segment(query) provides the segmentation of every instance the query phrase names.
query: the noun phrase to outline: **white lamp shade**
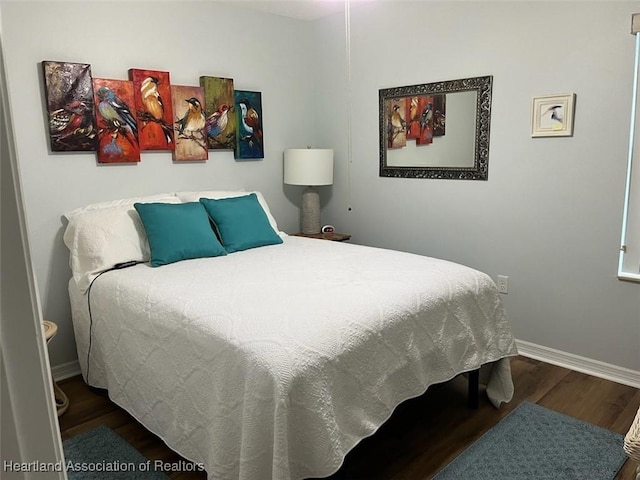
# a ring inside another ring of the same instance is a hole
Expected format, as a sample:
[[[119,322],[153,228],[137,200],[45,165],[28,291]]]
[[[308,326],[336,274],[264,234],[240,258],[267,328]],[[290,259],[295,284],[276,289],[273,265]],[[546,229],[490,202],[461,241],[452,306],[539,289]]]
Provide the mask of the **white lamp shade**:
[[[333,149],[289,149],[284,151],[284,183],[291,185],[318,186],[333,184]]]

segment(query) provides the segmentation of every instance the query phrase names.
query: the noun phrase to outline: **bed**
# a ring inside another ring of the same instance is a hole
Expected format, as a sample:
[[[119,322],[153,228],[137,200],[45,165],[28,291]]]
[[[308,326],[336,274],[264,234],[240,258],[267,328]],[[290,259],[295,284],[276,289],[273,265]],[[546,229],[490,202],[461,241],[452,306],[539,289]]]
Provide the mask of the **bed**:
[[[199,198],[223,199],[249,197],[248,192],[182,192],[99,204],[71,211],[64,239],[71,252],[72,277],[69,290],[79,361],[85,382],[108,391],[111,398],[184,457],[204,466],[210,479],[299,479],[328,476],[339,468],[346,454],[362,439],[373,434],[403,400],[423,394],[429,386],[480,368],[488,397],[496,406],[511,399],[513,389],[508,358],[518,353],[495,283],[482,272],[448,261],[384,249],[286,235],[279,231],[263,196],[252,191],[267,224],[277,237],[269,243],[223,254],[181,259],[152,268],[155,241],[147,228],[140,204],[196,204]],[[210,216],[219,239],[227,220],[239,218],[236,209],[225,221]],[[126,268],[109,269],[121,262],[137,263]]]

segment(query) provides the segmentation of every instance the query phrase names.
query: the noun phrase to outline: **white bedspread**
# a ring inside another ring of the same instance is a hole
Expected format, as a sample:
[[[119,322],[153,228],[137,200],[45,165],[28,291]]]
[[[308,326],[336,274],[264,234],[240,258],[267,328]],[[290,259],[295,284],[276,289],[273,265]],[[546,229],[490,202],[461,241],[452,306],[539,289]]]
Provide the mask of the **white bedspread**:
[[[432,258],[348,244],[286,236],[284,244],[258,248],[221,257],[185,261],[153,269],[145,264],[103,274],[91,289],[92,339],[88,384],[108,389],[110,397],[186,458],[204,463],[210,479],[297,479],[330,475],[340,466],[346,453],[363,438],[372,434],[403,400],[422,394],[428,386],[490,363],[488,393],[495,405],[510,399],[513,392],[508,360],[498,361],[518,353],[495,285],[487,275],[464,266]],[[71,280],[70,292],[80,365],[87,380],[87,352],[89,341],[87,296],[80,294]]]

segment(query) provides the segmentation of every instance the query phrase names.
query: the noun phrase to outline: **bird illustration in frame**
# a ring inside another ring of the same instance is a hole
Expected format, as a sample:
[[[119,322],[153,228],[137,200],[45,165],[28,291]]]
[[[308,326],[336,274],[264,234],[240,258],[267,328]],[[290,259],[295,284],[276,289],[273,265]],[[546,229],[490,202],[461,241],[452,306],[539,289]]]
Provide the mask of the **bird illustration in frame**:
[[[174,124],[175,147],[173,154],[173,161],[202,161],[208,159],[207,134],[205,129],[207,116],[204,106],[204,88],[197,86],[180,86],[172,85],[172,93],[173,109],[175,117]]]
[[[175,146],[173,123],[174,119],[171,93],[170,76],[168,72],[140,69],[129,69],[129,78],[133,82],[134,90],[135,108],[137,116],[140,150],[173,150]]]
[[[134,91],[133,82],[124,80],[100,79],[94,79],[94,86],[97,124],[98,128],[98,144],[97,155],[99,163],[115,163],[140,162],[140,150],[138,140],[138,129],[134,106]]]
[[[550,119],[557,123],[553,123],[553,129],[561,129],[563,125],[563,105],[552,105],[546,110],[545,114],[550,113]]]

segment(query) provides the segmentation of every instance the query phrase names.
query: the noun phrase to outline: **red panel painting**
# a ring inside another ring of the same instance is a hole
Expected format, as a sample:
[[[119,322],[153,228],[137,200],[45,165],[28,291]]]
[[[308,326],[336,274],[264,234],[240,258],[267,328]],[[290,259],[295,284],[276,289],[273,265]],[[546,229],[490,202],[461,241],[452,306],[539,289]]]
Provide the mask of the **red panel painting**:
[[[98,131],[98,146],[97,157],[99,163],[117,163],[140,162],[140,150],[138,142],[138,128],[134,105],[134,93],[133,82],[124,80],[93,79],[96,110],[96,116]]]
[[[206,113],[204,109],[204,88],[196,86],[178,86],[172,85],[173,110],[175,115],[174,124],[175,147],[173,154],[173,161],[199,161],[208,159],[207,136],[205,127],[206,123]]]
[[[420,134],[420,113],[418,106],[419,101],[419,97],[416,96],[412,97],[406,97],[406,108],[408,113],[407,122],[407,139],[415,139],[419,138]]]
[[[51,151],[55,152],[66,151],[96,151],[97,135],[95,124],[93,87],[92,83],[91,68],[90,64],[50,61],[42,61],[48,116],[49,131]]]
[[[169,72],[139,69],[129,69],[129,76],[133,83],[140,150],[171,150],[175,149],[173,125],[174,118],[172,108],[172,104]]]
[[[418,109],[420,113],[420,128],[419,135],[416,139],[416,145],[427,145],[433,143],[433,123],[434,101],[432,96],[420,96],[418,99]]]

